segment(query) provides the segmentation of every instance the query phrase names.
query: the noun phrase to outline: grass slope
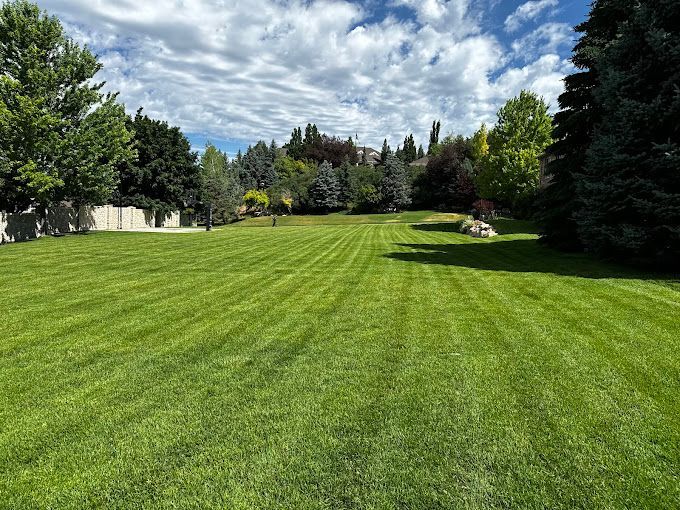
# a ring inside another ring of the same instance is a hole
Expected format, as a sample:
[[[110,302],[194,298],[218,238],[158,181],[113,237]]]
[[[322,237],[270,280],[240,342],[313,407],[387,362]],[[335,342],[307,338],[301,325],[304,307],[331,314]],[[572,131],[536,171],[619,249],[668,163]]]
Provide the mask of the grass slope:
[[[326,215],[278,216],[276,225],[285,226],[303,226],[336,225],[377,224],[436,222],[457,222],[467,217],[459,214],[439,213],[430,211],[406,211],[396,214],[350,214],[343,212]],[[271,227],[272,223],[271,217],[260,217],[258,218],[250,218],[230,226],[244,226],[248,227],[259,226]]]
[[[677,508],[680,504],[680,335],[680,286],[673,279],[634,273],[579,256],[560,254],[538,246],[533,235],[517,233],[479,241],[453,232],[451,223],[338,225],[321,228],[230,228],[194,235],[100,233],[0,247],[0,508],[155,508]]]

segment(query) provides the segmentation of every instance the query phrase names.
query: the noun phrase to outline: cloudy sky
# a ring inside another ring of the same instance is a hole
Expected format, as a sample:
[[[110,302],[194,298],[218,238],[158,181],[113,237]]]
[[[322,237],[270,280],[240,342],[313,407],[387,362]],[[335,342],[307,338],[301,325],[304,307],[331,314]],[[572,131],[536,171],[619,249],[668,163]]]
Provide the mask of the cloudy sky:
[[[293,127],[314,121],[321,131],[345,137],[358,135],[359,143],[379,147],[386,136],[394,149],[412,131],[418,143],[426,144],[432,119],[442,119],[442,132],[470,134],[483,122],[493,124],[498,107],[525,87],[542,95],[554,107],[562,86],[562,78],[573,70],[568,60],[575,37],[571,27],[584,19],[590,0],[362,0],[156,0],[39,0],[39,5],[62,20],[69,34],[79,42],[86,43],[98,54],[105,67],[98,78],[106,81],[108,90],[117,90],[130,113],[142,106],[148,115],[181,126],[197,150],[209,139],[230,153],[259,139],[287,141]]]

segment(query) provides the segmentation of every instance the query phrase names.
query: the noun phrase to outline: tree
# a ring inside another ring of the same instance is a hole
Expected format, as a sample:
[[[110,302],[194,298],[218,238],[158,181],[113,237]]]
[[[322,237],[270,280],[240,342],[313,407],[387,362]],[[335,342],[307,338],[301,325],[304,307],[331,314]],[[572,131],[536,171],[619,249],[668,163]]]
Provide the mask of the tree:
[[[554,143],[546,149],[546,156],[549,161],[545,170],[546,186],[540,191],[537,203],[536,218],[542,229],[541,240],[551,246],[563,249],[574,250],[582,247],[575,218],[576,212],[584,206],[577,195],[577,180],[584,171],[586,155],[590,147],[595,126],[601,122],[602,108],[595,99],[594,92],[600,85],[600,75],[596,64],[606,46],[616,39],[619,25],[630,16],[633,0],[601,0],[592,4],[588,19],[574,29],[582,35],[574,49],[571,61],[579,71],[565,78],[565,91],[557,98],[561,110],[554,116],[553,131]]]
[[[405,164],[409,164],[417,159],[417,151],[413,135],[411,134],[406,136],[404,140],[404,145],[403,149],[400,153],[401,158]]]
[[[135,157],[130,145],[131,133],[126,129],[124,108],[116,102],[116,94],[105,95],[100,91],[103,84],[94,82],[93,77],[103,67],[87,47],[81,48],[64,34],[63,27],[57,18],[48,16],[35,5],[24,0],[2,3],[0,10],[0,208],[19,212],[34,204],[42,214],[46,206],[67,198],[78,205],[106,202],[117,185],[116,165]]]
[[[287,155],[296,160],[302,158],[303,146],[303,141],[301,129],[302,128],[298,127],[293,129],[290,142],[285,146],[283,147],[287,149]]]
[[[325,160],[319,167],[317,175],[313,181],[310,190],[310,197],[315,207],[320,210],[326,212],[335,208],[338,206],[339,188],[337,178],[330,163]]]
[[[209,142],[201,158],[201,176],[200,197],[203,204],[210,204],[213,214],[217,218],[223,223],[227,223],[237,216],[237,211],[241,202],[242,192],[238,179],[229,164],[227,155],[219,150]]]
[[[387,139],[385,139],[381,150],[381,165],[385,165],[387,158],[392,152],[389,145],[388,144]]]
[[[482,198],[495,200],[519,210],[525,208],[527,203],[534,195],[538,188],[540,177],[540,158],[552,141],[551,134],[551,119],[548,113],[548,107],[544,100],[532,92],[522,91],[520,96],[509,100],[498,112],[498,122],[488,136],[489,150],[477,179],[477,184]]]
[[[447,137],[439,144],[437,154],[431,155],[424,173],[420,175],[416,183],[419,190],[418,201],[424,206],[438,209],[453,210],[468,210],[477,195],[471,174],[473,168],[471,159],[472,155],[471,143],[462,136],[457,137]]]
[[[338,184],[339,193],[338,200],[341,204],[347,205],[351,200],[351,175],[353,166],[347,158],[337,170],[336,173]]]
[[[388,210],[400,210],[411,204],[411,194],[412,190],[411,186],[410,177],[403,162],[396,157],[391,155],[387,158],[380,190],[383,206]]]
[[[588,249],[603,256],[645,261],[666,262],[680,268],[680,170],[680,60],[680,3],[669,0],[643,0],[632,3],[626,23],[620,24],[617,36],[605,48],[596,64],[600,77],[600,84],[595,90],[595,98],[602,111],[602,116],[594,132],[583,173],[577,180],[577,190],[582,206],[575,214],[580,239]]]
[[[417,157],[417,159],[420,159],[425,157],[425,155],[422,144],[420,144],[418,148]]]
[[[276,156],[276,149],[268,146],[264,141],[259,141],[255,146],[249,147],[244,157],[244,161],[243,165],[244,173],[241,183],[243,188],[265,189],[273,185],[277,179],[274,163]]]
[[[246,192],[242,200],[248,211],[249,210],[262,211],[266,210],[269,206],[270,202],[269,198],[266,192],[262,190],[252,189]]]
[[[143,114],[141,108],[133,119],[128,119],[128,130],[134,131],[134,142],[139,160],[122,165],[120,169],[120,191],[119,200],[122,205],[148,209],[164,213],[184,208],[190,194],[200,189],[200,169],[197,163],[197,154],[192,152],[190,144],[178,127],[170,127],[167,122],[154,120]]]
[[[487,156],[489,151],[488,136],[488,130],[485,123],[483,123],[478,131],[473,136],[470,141],[470,157],[475,163],[480,162]]]
[[[433,121],[432,129],[430,133],[430,137],[428,149],[428,155],[431,155],[433,153],[433,149],[439,144],[439,140],[441,125],[441,121]]]

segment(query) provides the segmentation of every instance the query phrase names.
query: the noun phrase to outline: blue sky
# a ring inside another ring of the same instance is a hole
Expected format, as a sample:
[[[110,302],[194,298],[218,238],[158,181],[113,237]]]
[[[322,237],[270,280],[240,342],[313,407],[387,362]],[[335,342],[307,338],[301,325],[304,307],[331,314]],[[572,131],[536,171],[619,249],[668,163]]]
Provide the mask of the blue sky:
[[[142,106],[147,114],[180,126],[198,151],[208,139],[231,155],[260,139],[286,142],[293,127],[314,121],[325,132],[343,137],[358,134],[359,143],[379,147],[385,137],[394,148],[412,131],[418,142],[425,144],[432,119],[441,119],[444,132],[470,134],[483,122],[493,124],[498,107],[525,87],[540,94],[555,108],[563,77],[574,70],[568,60],[576,36],[570,29],[585,18],[590,0],[535,0],[525,1],[491,0],[251,0],[189,0],[161,2],[69,0],[41,0],[39,5],[60,17],[71,37],[94,48],[105,66],[99,77],[107,82],[106,89],[120,91],[120,99],[131,113]]]

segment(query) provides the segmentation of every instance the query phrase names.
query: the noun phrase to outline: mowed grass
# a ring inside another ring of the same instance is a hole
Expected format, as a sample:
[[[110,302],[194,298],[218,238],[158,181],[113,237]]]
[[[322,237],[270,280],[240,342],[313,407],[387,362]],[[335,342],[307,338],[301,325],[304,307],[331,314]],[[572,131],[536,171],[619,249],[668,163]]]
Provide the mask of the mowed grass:
[[[484,241],[458,235],[455,223],[369,224],[267,229],[235,227],[195,234],[97,233],[0,247],[0,508],[677,508],[680,504],[680,287],[675,277],[639,273],[578,256],[550,251],[507,221],[502,230],[515,233]]]
[[[436,222],[455,222],[466,218],[466,215],[428,211],[405,211],[397,214],[350,214],[346,212],[341,212],[324,215],[305,215],[277,216],[277,226],[303,226],[336,225],[377,224]],[[272,217],[249,218],[229,227],[244,226],[248,227],[259,226],[272,227]]]

